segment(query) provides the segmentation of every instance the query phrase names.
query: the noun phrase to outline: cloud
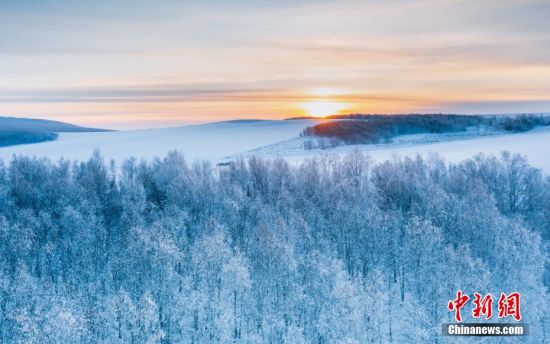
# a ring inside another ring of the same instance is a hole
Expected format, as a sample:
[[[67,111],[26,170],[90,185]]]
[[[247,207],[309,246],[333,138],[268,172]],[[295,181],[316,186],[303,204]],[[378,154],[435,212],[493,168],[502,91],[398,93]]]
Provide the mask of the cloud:
[[[434,0],[348,1],[187,1],[169,0],[105,1],[84,2],[44,0],[0,1],[0,106],[0,112],[9,104],[18,104],[17,111],[43,109],[55,111],[53,104],[70,104],[75,117],[90,104],[104,104],[101,108],[108,112],[115,106],[158,104],[151,107],[176,114],[192,107],[193,115],[208,114],[221,114],[231,104],[231,113],[237,116],[241,113],[273,114],[286,112],[305,97],[306,89],[318,87],[332,87],[352,90],[353,94],[339,97],[367,110],[405,109],[458,102],[472,107],[501,109],[507,105],[498,101],[511,100],[519,108],[523,102],[544,100],[544,94],[550,94],[550,39],[547,28],[550,21],[550,3],[540,0],[438,1]],[[102,114],[99,105],[94,113]]]

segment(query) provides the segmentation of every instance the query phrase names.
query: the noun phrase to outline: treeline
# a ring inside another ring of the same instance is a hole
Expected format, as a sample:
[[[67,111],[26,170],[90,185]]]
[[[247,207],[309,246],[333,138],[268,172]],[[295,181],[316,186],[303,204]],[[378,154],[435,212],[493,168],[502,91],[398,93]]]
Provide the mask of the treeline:
[[[521,132],[530,130],[538,126],[550,126],[550,116],[540,115],[491,116],[483,115],[422,115],[418,114],[404,115],[369,115],[356,114],[352,115],[335,115],[328,118],[340,120],[321,123],[303,130],[302,136],[326,138],[333,139],[332,143],[358,144],[389,143],[394,137],[408,134],[431,133],[449,133],[464,132],[470,128],[487,131],[506,132]]]
[[[18,156],[0,169],[0,343],[400,343],[457,342],[456,338],[440,337],[441,323],[455,321],[446,306],[459,289],[469,294],[521,292],[523,322],[529,324],[529,334],[522,342],[541,343],[550,341],[548,252],[550,225],[550,179],[517,155],[503,154],[501,158],[478,156],[457,165],[447,164],[437,157],[393,160],[374,164],[368,157],[356,152],[342,159],[316,158],[294,168],[282,160],[267,161],[255,158],[216,168],[206,161],[189,165],[177,152],[149,163],[128,159],[119,170],[96,153],[87,162],[51,161]],[[470,304],[463,311],[464,322],[473,321]]]
[[[0,147],[21,144],[35,143],[48,141],[52,141],[57,139],[58,135],[57,133],[50,133],[36,132],[13,130],[4,130],[0,129]]]

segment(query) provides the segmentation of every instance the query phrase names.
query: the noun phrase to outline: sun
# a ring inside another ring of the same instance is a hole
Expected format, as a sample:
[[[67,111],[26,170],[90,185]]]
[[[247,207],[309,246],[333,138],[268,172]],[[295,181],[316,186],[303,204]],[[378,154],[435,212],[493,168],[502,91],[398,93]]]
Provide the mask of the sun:
[[[331,115],[338,114],[339,112],[347,107],[347,104],[345,103],[335,101],[323,100],[315,100],[313,101],[309,101],[301,104],[301,106],[310,116],[317,117],[326,117]]]

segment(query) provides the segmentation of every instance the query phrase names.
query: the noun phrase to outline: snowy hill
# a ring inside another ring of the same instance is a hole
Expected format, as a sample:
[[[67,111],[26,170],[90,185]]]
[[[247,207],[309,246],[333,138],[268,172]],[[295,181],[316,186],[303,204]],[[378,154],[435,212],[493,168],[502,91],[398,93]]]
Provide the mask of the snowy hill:
[[[61,158],[79,160],[84,160],[89,158],[94,149],[99,149],[106,160],[114,159],[118,164],[130,156],[134,156],[140,159],[150,159],[156,156],[162,157],[172,150],[181,151],[189,160],[202,159],[209,159],[215,162],[223,160],[227,156],[294,138],[306,127],[317,122],[313,120],[279,121],[249,120],[239,120],[173,128],[107,132],[71,133],[61,133],[56,141],[30,145],[22,145],[0,148],[0,158],[9,159],[15,154],[44,157],[54,160]]]
[[[533,166],[543,168],[546,172],[550,172],[550,129],[537,129],[524,133],[484,136],[467,135],[450,137],[444,135],[404,136],[392,144],[368,145],[351,145],[325,149],[304,150],[303,145],[304,139],[299,137],[300,131],[319,121],[310,119],[288,121],[278,120],[242,120],[212,123],[173,128],[110,132],[60,133],[57,141],[28,145],[22,145],[0,148],[0,159],[8,160],[15,154],[45,157],[55,160],[61,158],[77,160],[84,160],[89,158],[94,149],[98,149],[107,161],[112,159],[119,164],[130,156],[146,159],[165,156],[170,150],[177,150],[183,153],[188,160],[207,159],[216,163],[223,162],[243,156],[248,157],[255,155],[267,158],[275,158],[280,157],[296,163],[319,154],[336,154],[341,155],[355,149],[369,153],[376,160],[391,159],[393,155],[403,156],[428,155],[434,152],[452,162],[458,162],[480,153],[497,155],[504,150],[525,155]]]
[[[58,132],[89,132],[108,131],[101,129],[80,127],[72,124],[62,122],[38,119],[7,117],[0,117],[0,147],[8,146],[53,141],[58,138]]]
[[[298,163],[308,158],[321,155],[344,155],[354,150],[358,150],[369,154],[376,162],[391,159],[395,156],[400,157],[414,157],[419,154],[425,157],[435,153],[443,157],[450,162],[459,162],[481,153],[488,155],[498,155],[503,151],[525,155],[533,166],[544,169],[547,173],[550,172],[550,128],[539,128],[524,133],[506,134],[499,134],[483,136],[473,135],[467,133],[454,135],[439,134],[423,135],[405,135],[398,138],[395,143],[385,144],[345,145],[327,149],[313,149],[309,150],[303,149],[306,138],[297,138],[267,146],[247,152],[242,155],[246,157],[255,156],[261,156],[265,158],[284,158],[291,162]]]
[[[7,117],[0,117],[0,130],[20,130],[28,132],[38,132],[42,133],[46,132],[50,133],[55,132],[93,132],[108,131],[103,129],[91,128],[83,127],[68,123],[57,121],[38,119]]]

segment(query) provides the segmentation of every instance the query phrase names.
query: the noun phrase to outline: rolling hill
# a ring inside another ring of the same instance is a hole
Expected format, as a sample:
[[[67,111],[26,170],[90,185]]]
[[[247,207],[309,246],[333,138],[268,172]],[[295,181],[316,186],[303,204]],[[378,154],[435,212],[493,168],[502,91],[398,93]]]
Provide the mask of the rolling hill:
[[[102,155],[108,160],[112,159],[119,163],[131,156],[141,159],[151,159],[155,157],[164,157],[169,151],[176,150],[181,151],[189,160],[202,159],[207,159],[217,162],[223,161],[225,157],[297,137],[304,128],[316,124],[316,120],[277,121],[263,120],[238,120],[172,128],[103,132],[60,132],[58,140],[32,145],[22,145],[0,148],[0,158],[9,159],[15,154],[20,154],[41,157],[45,157],[55,160],[62,158],[76,160],[87,160],[95,149],[99,149]]]
[[[42,133],[49,132],[104,132],[110,130],[103,129],[83,127],[68,123],[57,121],[38,119],[25,118],[7,117],[0,117],[0,129],[3,130],[24,131],[31,132],[38,132]]]
[[[98,149],[107,161],[113,159],[119,167],[123,161],[131,156],[141,159],[151,160],[155,157],[163,157],[170,151],[176,150],[182,152],[188,160],[209,160],[215,163],[223,163],[242,157],[257,156],[270,159],[282,158],[295,163],[320,155],[340,156],[354,150],[365,152],[378,161],[390,159],[395,155],[414,157],[418,154],[426,157],[434,152],[452,162],[459,162],[476,154],[497,155],[505,150],[525,155],[533,166],[550,171],[550,129],[546,127],[520,133],[494,134],[485,136],[470,132],[454,135],[439,134],[405,135],[391,144],[369,144],[347,145],[323,149],[304,149],[304,142],[308,138],[300,137],[300,133],[306,128],[322,122],[314,119],[288,120],[243,120],[220,122],[171,128],[122,131],[60,132],[57,140],[30,145],[19,145],[7,147],[0,147],[0,159],[9,160],[15,154],[49,158],[55,160],[62,158],[81,161],[89,158],[94,150]]]
[[[0,146],[9,146],[50,141],[55,141],[58,137],[58,133],[63,132],[97,132],[108,131],[103,129],[81,127],[76,125],[57,121],[38,119],[33,119],[10,117],[0,117]]]

